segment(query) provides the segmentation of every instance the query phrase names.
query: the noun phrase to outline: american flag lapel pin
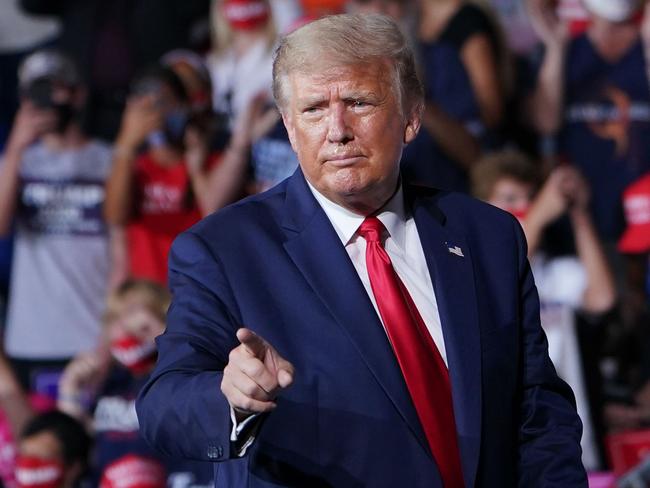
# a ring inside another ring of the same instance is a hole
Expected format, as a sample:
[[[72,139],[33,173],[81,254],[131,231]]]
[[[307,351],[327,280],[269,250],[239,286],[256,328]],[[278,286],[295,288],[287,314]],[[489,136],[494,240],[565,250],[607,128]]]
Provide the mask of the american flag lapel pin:
[[[448,244],[450,243],[446,243],[449,253],[453,254],[460,257],[464,257],[464,255],[462,249],[458,246],[452,246]]]

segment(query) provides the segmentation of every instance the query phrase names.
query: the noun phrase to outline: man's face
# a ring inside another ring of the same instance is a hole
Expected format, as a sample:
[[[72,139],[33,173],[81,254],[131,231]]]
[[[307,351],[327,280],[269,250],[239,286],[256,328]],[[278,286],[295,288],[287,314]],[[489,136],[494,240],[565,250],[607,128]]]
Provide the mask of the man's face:
[[[293,149],[297,154],[305,177],[318,191],[337,204],[361,214],[371,214],[388,200],[396,188],[399,176],[399,164],[403,146],[414,139],[419,128],[419,117],[415,111],[411,114],[403,115],[397,88],[394,84],[394,68],[387,62],[379,61],[364,65],[344,66],[319,72],[291,73],[285,81],[286,105],[283,109],[283,117]]]

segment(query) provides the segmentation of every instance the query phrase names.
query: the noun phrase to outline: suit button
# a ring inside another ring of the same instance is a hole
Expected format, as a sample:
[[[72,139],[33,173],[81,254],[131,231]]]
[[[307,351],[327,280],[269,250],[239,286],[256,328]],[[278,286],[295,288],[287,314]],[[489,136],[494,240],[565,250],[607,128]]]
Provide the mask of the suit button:
[[[223,455],[223,450],[222,446],[208,446],[207,453],[207,457],[210,459],[218,459],[222,457]]]

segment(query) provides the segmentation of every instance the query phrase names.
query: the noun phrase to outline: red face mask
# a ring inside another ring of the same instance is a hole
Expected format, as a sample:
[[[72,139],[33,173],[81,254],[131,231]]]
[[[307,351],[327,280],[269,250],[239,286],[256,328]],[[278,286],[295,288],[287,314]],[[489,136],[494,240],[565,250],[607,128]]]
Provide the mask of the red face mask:
[[[41,458],[26,456],[18,456],[15,467],[15,476],[18,488],[60,488],[62,485],[64,469],[63,465],[57,461],[40,459]]]
[[[135,374],[140,374],[148,372],[153,366],[156,360],[157,353],[155,343],[142,341],[135,337],[131,336],[126,336],[112,342],[110,347],[111,353],[116,360]]]
[[[527,207],[515,210],[513,209],[507,209],[508,213],[509,212],[516,217],[519,221],[525,220],[529,211],[529,207],[527,205]]]
[[[266,2],[259,0],[225,0],[223,6],[223,12],[225,17],[232,29],[237,30],[251,30],[262,26],[269,20],[269,8]]]

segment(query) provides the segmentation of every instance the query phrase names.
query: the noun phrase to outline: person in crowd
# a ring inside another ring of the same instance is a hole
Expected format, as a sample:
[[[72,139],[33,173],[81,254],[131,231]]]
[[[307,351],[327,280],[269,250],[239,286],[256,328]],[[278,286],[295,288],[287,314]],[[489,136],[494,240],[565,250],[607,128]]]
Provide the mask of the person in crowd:
[[[413,185],[399,174],[402,148],[417,136],[424,99],[412,51],[396,23],[386,16],[346,14],[326,17],[305,25],[280,41],[274,64],[274,94],[301,168],[277,187],[215,213],[177,238],[170,254],[170,286],[173,298],[164,334],[157,339],[158,363],[135,404],[143,437],[163,452],[216,463],[216,487],[309,486],[437,487],[486,486],[587,486],[579,448],[581,429],[569,387],[555,375],[539,320],[539,305],[526,255],[525,237],[513,216],[466,196]]]
[[[496,25],[485,13],[486,8],[463,0],[426,0],[419,2],[418,27],[419,58],[424,79],[427,102],[423,118],[423,130],[412,146],[405,152],[403,166],[405,173],[411,177],[444,189],[468,191],[468,170],[479,157],[481,148],[489,143],[489,131],[497,131],[503,119],[505,92],[504,78],[500,73],[499,66],[506,66],[507,59],[500,46]]]
[[[167,253],[174,238],[201,218],[237,198],[242,183],[249,144],[236,136],[243,131],[236,130],[225,153],[214,152],[210,146],[211,132],[202,117],[192,118],[185,89],[179,77],[169,68],[155,67],[144,72],[133,84],[133,94],[125,112],[122,126],[114,147],[114,163],[108,182],[104,211],[107,220],[113,227],[126,229],[126,243],[122,240],[126,262],[118,274],[155,280],[161,283],[166,283]],[[139,151],[144,144],[145,151]]]
[[[251,99],[261,91],[265,91],[270,94],[271,87],[272,53],[276,38],[276,32],[268,0],[215,0],[212,5],[211,15],[214,34],[213,47],[207,58],[213,85],[213,107],[216,112],[227,114],[232,128],[237,117],[248,105]]]
[[[18,0],[23,10],[30,15],[57,18],[60,22],[62,32],[55,46],[68,53],[81,69],[89,88],[88,106],[86,111],[85,126],[89,134],[112,142],[117,135],[128,92],[130,82],[136,73],[159,60],[164,53],[177,48],[188,48],[201,43],[200,39],[192,41],[196,27],[208,16],[210,0],[175,0],[160,2],[153,2],[146,0]]]
[[[55,410],[35,416],[25,427],[20,436],[15,472],[17,488],[76,488],[86,469],[92,442],[83,425],[71,416]]]
[[[520,220],[526,235],[533,273],[539,294],[541,307],[541,322],[549,343],[549,354],[561,378],[568,382],[576,396],[577,408],[583,424],[582,449],[584,466],[590,470],[599,468],[599,459],[580,351],[575,316],[576,312],[593,316],[601,316],[611,311],[616,302],[616,290],[605,256],[589,215],[588,204],[590,196],[587,184],[575,169],[569,166],[556,168],[541,186],[538,165],[518,151],[507,151],[487,156],[476,164],[471,173],[473,195],[513,214]],[[552,256],[545,252],[543,245],[545,229],[563,215],[569,215],[575,237],[576,255]]]
[[[15,244],[4,347],[14,366],[22,385],[29,390],[52,393],[57,381],[55,377],[69,359],[80,351],[92,347],[98,339],[109,271],[110,255],[107,229],[101,211],[105,194],[104,185],[110,169],[111,151],[108,146],[87,136],[79,123],[84,108],[85,88],[80,74],[70,59],[59,51],[45,50],[34,53],[24,60],[19,73],[22,104],[1,158],[0,171],[0,236],[9,232],[13,219],[16,223]]]
[[[608,0],[583,0],[590,17],[587,29],[576,37],[570,37],[567,23],[557,16],[555,2],[548,0],[529,0],[531,20],[546,49],[530,102],[530,117],[542,135],[557,137],[557,158],[576,166],[585,177],[596,198],[590,201],[596,227],[605,244],[613,246],[620,236],[624,226],[621,196],[624,188],[650,169],[650,116],[650,93],[647,74],[650,37],[637,18],[642,12],[643,1],[639,0],[627,0],[612,2]]]
[[[8,359],[0,352],[0,447],[0,479],[9,487],[15,487],[16,442],[25,426],[34,416],[38,401],[31,401],[28,395],[19,383]],[[50,400],[44,410],[50,409],[56,404]]]
[[[627,187],[623,194],[623,203],[626,220],[626,228],[618,244],[618,251],[629,257],[628,278],[628,290],[633,297],[632,301],[636,304],[630,308],[637,309],[650,304],[650,264],[648,260],[650,251],[650,172]]]
[[[128,472],[164,471],[170,487],[207,488],[212,482],[212,467],[208,464],[190,462],[158,455],[141,437],[134,407],[135,397],[150,375],[156,360],[156,348],[154,339],[164,331],[164,320],[170,300],[169,292],[159,284],[145,280],[128,280],[121,285],[109,296],[104,323],[104,341],[96,350],[80,354],[69,364],[61,378],[58,408],[82,421],[94,435],[95,443],[91,466],[94,483],[104,477],[107,483],[121,474],[123,480],[128,477]],[[156,463],[147,460],[154,458]]]
[[[609,389],[610,394],[604,410],[605,419],[608,429],[612,432],[650,427],[650,234],[650,172],[630,185],[623,193],[623,202],[627,226],[618,244],[618,250],[625,256],[626,274],[623,323],[624,334],[622,338],[618,338],[618,348],[611,347],[616,367]]]

